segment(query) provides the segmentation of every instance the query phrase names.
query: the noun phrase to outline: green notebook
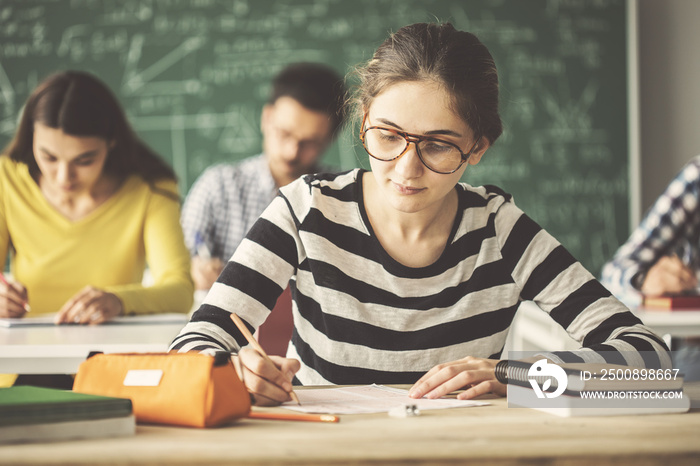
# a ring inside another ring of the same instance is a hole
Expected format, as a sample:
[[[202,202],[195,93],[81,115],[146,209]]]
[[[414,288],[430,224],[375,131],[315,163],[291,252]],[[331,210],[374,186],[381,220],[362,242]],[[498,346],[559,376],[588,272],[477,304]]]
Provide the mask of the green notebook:
[[[39,424],[85,420],[102,419],[129,416],[133,413],[131,400],[127,399],[84,394],[71,391],[31,386],[14,386],[7,388],[0,388],[0,426],[9,426]]]

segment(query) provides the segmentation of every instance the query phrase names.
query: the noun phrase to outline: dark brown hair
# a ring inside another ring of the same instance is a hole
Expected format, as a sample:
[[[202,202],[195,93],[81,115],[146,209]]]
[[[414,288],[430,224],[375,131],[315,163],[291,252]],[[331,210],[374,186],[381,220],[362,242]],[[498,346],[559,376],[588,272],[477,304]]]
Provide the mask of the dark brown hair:
[[[40,172],[33,153],[34,124],[39,123],[77,137],[98,137],[115,144],[110,148],[104,168],[105,173],[121,178],[134,174],[140,175],[150,184],[159,179],[177,180],[174,171],[158,155],[139,139],[130,126],[120,105],[108,87],[91,74],[78,71],[65,71],[51,75],[37,86],[26,102],[15,136],[3,153],[14,160],[28,165],[31,174],[37,179]]]
[[[291,97],[307,109],[325,113],[331,118],[331,134],[335,136],[344,123],[345,115],[345,109],[344,104],[347,97],[347,93],[343,77],[332,69],[322,64],[301,62],[291,64],[284,68],[273,80],[271,94],[268,102],[272,104],[279,98],[284,96]]]
[[[360,82],[354,98],[358,114],[368,109],[375,97],[392,85],[402,82],[431,81],[438,83],[451,94],[453,111],[464,120],[475,133],[475,137],[485,137],[492,145],[502,132],[502,125],[498,109],[498,77],[495,61],[486,47],[477,37],[470,33],[456,30],[451,24],[416,23],[401,28],[381,44],[370,61],[364,66],[356,69]]]

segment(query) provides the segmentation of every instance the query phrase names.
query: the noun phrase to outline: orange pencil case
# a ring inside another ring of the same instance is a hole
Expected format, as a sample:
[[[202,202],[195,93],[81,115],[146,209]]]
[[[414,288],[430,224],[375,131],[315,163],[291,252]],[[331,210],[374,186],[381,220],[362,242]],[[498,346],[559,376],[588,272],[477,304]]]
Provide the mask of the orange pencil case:
[[[237,374],[228,353],[223,352],[213,356],[195,353],[97,354],[82,362],[74,381],[73,391],[83,393],[125,398],[131,399],[135,416],[138,422],[197,427],[209,427],[223,424],[247,415],[251,406],[250,396]]]

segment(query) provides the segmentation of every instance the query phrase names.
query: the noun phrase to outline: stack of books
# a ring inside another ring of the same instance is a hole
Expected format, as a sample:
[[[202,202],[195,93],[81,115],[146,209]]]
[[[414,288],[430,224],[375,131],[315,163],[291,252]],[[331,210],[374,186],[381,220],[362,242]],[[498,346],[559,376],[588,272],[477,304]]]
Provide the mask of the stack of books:
[[[618,365],[581,363],[557,364],[548,363],[541,360],[534,364],[520,361],[508,361],[508,382],[507,393],[509,406],[531,408],[565,417],[576,416],[600,416],[674,413],[687,412],[690,407],[690,399],[683,391],[683,376],[674,369],[644,369]],[[551,371],[545,366],[556,366],[563,371]],[[540,371],[536,364],[547,370]],[[548,375],[536,375],[543,372]],[[559,380],[554,375],[562,376]]]
[[[133,435],[135,431],[135,420],[130,399],[117,398],[83,394],[70,391],[30,386],[16,386],[7,388],[0,388],[0,443],[16,443]]]
[[[653,296],[643,296],[643,306],[649,310],[662,311],[691,310],[700,311],[700,294],[679,294],[677,295]]]

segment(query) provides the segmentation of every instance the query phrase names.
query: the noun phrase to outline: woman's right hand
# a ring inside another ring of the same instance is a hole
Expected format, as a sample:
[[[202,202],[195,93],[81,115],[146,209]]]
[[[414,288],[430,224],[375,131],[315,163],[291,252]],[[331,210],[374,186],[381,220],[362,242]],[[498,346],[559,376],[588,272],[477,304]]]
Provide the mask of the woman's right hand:
[[[291,400],[292,382],[294,375],[300,368],[299,360],[272,356],[266,358],[252,348],[244,348],[239,351],[238,355],[233,357],[234,365],[239,377],[243,382],[247,389],[254,396],[254,406],[275,406]]]
[[[22,317],[29,311],[29,307],[27,303],[28,297],[26,288],[21,284],[5,278],[0,283],[0,317],[14,317],[12,318]]]

